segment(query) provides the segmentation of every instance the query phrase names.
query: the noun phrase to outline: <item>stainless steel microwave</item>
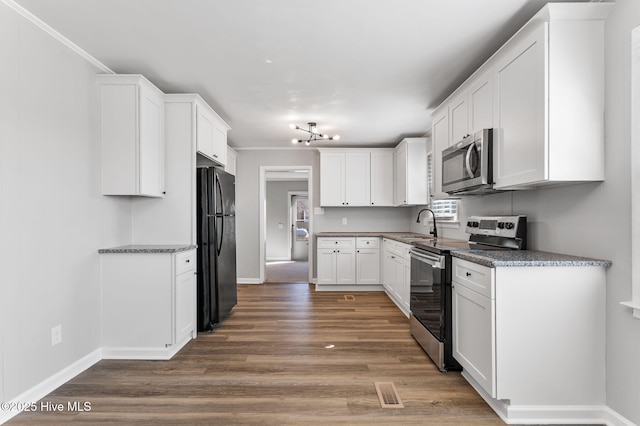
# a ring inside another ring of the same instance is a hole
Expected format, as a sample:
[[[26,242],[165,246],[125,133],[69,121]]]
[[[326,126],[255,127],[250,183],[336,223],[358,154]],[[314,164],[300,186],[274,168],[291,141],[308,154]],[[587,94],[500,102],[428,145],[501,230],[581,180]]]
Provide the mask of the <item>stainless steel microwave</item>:
[[[442,151],[442,188],[444,192],[457,195],[468,194],[477,194],[493,192],[493,154],[492,150],[493,134],[493,129],[484,129],[464,138],[450,147]]]

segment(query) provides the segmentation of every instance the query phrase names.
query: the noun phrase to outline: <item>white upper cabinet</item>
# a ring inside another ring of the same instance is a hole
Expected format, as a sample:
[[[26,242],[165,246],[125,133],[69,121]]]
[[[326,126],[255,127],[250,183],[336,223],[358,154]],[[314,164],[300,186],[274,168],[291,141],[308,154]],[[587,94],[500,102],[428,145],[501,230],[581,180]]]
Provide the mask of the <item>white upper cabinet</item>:
[[[433,186],[433,198],[441,198],[449,196],[442,191],[442,176],[441,172],[442,162],[442,151],[448,147],[449,147],[449,121],[448,108],[446,105],[436,111],[432,117],[432,130],[433,158],[432,166]]]
[[[349,152],[345,154],[345,201],[347,206],[370,206],[370,152]]]
[[[371,160],[370,173],[371,178],[370,197],[370,202],[371,206],[394,206],[394,164],[393,149],[381,149],[371,150]]]
[[[497,98],[495,118],[498,131],[494,154],[494,176],[497,189],[523,189],[553,184],[604,180],[604,129],[603,125],[604,95],[604,20],[611,6],[604,4],[576,4],[554,5],[547,5],[546,22],[532,24],[507,43],[498,56],[494,69]]]
[[[164,170],[165,145],[164,138],[164,94],[141,75],[98,75],[97,80],[100,90],[101,107],[100,118],[102,150],[102,193],[106,195],[132,195],[162,197],[165,191]]]
[[[389,196],[384,185],[380,185],[378,181],[386,179],[393,181],[393,174],[378,176],[372,182],[372,172],[371,153],[376,150],[358,149],[349,149],[345,150],[320,148],[320,202],[322,206],[372,206],[372,199],[377,200],[381,203],[386,202]],[[384,163],[376,158],[375,165],[377,173],[379,166],[382,173],[389,174],[388,166],[384,168]],[[372,188],[375,188],[376,193],[372,195]]]
[[[197,96],[195,101],[196,107],[196,145],[198,153],[210,159],[219,165],[225,166],[227,161],[227,133],[230,128],[200,96]]]
[[[449,103],[449,114],[450,136],[449,146],[461,140],[470,134],[469,129],[469,108],[468,93],[465,91]]]
[[[547,138],[545,134],[546,97],[545,92],[545,60],[548,35],[547,30],[548,26],[545,22],[533,33],[509,47],[510,51],[498,63],[496,69],[496,78],[498,93],[497,124],[498,129],[495,146],[495,179],[498,187],[505,187],[543,181],[548,177],[547,162]]]
[[[428,186],[427,159],[427,138],[405,138],[396,147],[394,152],[395,160],[395,201],[396,205],[423,205],[429,202]]]
[[[469,104],[468,119],[469,134],[473,134],[483,129],[493,128],[493,91],[492,76],[490,72],[482,75],[470,85],[468,92],[468,102]]]
[[[443,149],[484,128],[494,128],[493,175],[496,189],[527,189],[549,185],[604,180],[604,136],[603,124],[604,96],[604,21],[612,4],[598,3],[549,3],[444,102],[438,107],[432,116],[432,132],[434,147],[434,197],[446,196],[441,190],[441,154]]]
[[[329,152],[321,151],[320,156],[320,204],[324,206],[345,206],[345,152]]]

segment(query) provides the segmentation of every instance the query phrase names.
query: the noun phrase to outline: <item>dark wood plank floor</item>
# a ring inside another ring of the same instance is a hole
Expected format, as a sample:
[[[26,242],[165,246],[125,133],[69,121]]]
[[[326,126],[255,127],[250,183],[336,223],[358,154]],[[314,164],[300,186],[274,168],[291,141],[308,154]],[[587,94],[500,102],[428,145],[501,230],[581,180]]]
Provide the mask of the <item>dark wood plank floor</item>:
[[[102,361],[45,397],[42,401],[66,404],[70,401],[91,402],[91,412],[23,413],[7,423],[17,425],[52,424],[258,424],[262,425],[303,424],[496,425],[504,424],[457,372],[440,373],[412,338],[408,330],[408,320],[382,292],[352,293],[355,300],[346,300],[343,293],[315,292],[313,285],[302,284],[239,285],[239,302],[230,318],[212,334],[201,334],[170,361]],[[406,408],[381,408],[374,387],[376,381],[393,382]]]

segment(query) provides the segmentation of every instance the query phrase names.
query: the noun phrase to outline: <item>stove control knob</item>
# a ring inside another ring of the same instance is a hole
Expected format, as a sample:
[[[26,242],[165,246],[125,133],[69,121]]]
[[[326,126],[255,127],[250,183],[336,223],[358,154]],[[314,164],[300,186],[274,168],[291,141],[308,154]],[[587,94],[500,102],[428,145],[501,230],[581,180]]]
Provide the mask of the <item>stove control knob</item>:
[[[500,229],[504,229],[505,227],[505,223],[503,222],[498,222],[497,227]]]
[[[466,225],[468,227],[472,227],[472,222],[470,221],[468,221]]]
[[[506,225],[506,229],[512,230],[515,226],[515,224],[511,222],[507,222]]]

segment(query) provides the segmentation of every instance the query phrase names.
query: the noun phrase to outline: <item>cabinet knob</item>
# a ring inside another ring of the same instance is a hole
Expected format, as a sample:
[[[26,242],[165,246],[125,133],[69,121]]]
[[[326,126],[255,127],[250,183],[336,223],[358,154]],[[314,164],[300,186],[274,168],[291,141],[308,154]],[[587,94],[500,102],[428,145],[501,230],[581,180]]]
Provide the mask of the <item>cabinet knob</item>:
[[[466,273],[467,278],[468,277],[472,275],[471,273],[467,272]]]
[[[190,263],[190,259],[188,259],[187,258],[186,263]]]

